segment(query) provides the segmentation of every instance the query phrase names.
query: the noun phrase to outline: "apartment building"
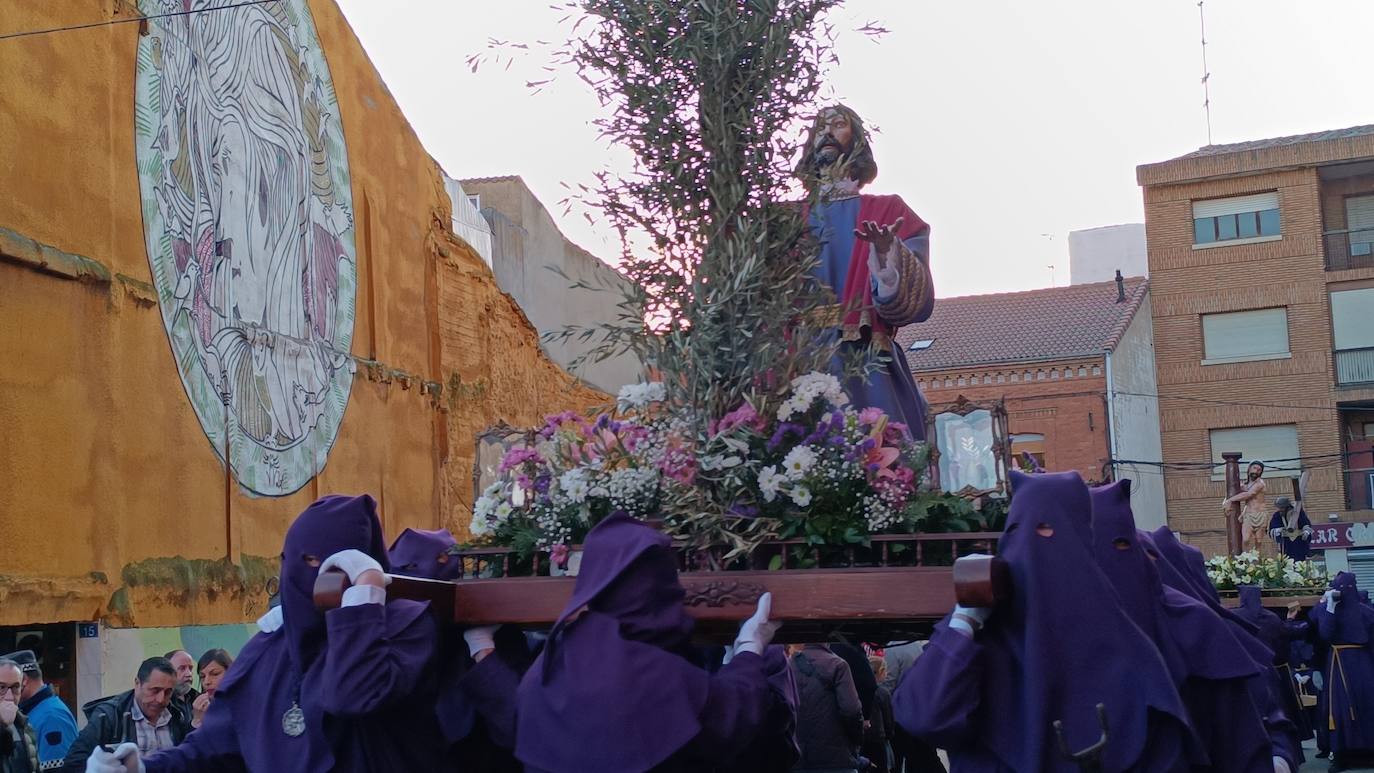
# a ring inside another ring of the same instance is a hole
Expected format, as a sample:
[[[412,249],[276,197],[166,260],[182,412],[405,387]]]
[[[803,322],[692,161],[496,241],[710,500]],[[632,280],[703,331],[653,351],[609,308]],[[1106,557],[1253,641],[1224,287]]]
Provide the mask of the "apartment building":
[[[1217,461],[1229,450],[1266,463],[1271,497],[1291,492],[1290,481],[1304,469],[1312,471],[1307,509],[1315,520],[1373,521],[1374,441],[1374,125],[1207,147],[1170,160],[1139,166],[1136,175],[1143,189],[1164,461],[1172,464]],[[1226,549],[1222,468],[1169,469],[1164,476],[1169,523],[1188,540],[1211,553]]]

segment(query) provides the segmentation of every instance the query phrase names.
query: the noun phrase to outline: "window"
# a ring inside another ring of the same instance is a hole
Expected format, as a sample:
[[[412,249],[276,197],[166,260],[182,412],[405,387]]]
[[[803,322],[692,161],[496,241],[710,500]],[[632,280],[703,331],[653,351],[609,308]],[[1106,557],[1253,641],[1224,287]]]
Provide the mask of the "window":
[[[1364,195],[1345,198],[1346,221],[1349,238],[1349,250],[1351,257],[1370,256],[1374,251],[1374,196]]]
[[[1037,465],[1043,469],[1045,465],[1044,435],[1037,433],[1018,433],[1011,436],[1012,463],[1018,468],[1027,471],[1022,466],[1022,453],[1028,453],[1035,461]]]
[[[1338,384],[1374,383],[1374,324],[1370,324],[1374,316],[1374,287],[1364,288],[1336,291],[1330,293],[1333,336],[1335,353],[1336,380]]]
[[[915,352],[924,350],[930,347],[934,343],[934,339],[925,339],[912,342],[909,346],[909,351]]]
[[[1198,201],[1193,202],[1194,246],[1207,246],[1219,243],[1279,238],[1281,232],[1277,191],[1262,194]]]
[[[1299,451],[1296,425],[1286,424],[1242,428],[1216,429],[1210,431],[1210,438],[1212,461],[1219,464],[1224,461],[1221,455],[1226,452],[1239,452],[1243,455],[1241,461],[1242,479],[1247,464],[1252,461],[1263,461],[1266,466],[1265,477],[1283,476],[1294,477],[1299,474],[1301,463],[1296,461],[1278,462],[1274,460],[1291,459],[1300,456]],[[1211,479],[1217,481],[1224,480],[1224,467],[1218,466],[1213,468]]]
[[[481,208],[481,199],[479,194],[467,194],[467,201],[473,208],[475,210],[480,212]]]
[[[1202,315],[1202,327],[1204,350],[1203,365],[1282,358],[1289,356],[1288,326],[1286,308],[1277,308]]]

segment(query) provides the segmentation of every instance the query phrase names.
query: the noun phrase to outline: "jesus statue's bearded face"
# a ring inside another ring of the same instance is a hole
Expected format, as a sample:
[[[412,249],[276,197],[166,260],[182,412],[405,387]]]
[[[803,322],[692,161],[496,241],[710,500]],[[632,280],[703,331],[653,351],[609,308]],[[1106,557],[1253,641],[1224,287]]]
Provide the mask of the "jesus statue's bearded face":
[[[826,167],[835,163],[841,156],[851,153],[853,148],[853,127],[848,117],[838,110],[830,109],[823,113],[820,120],[820,131],[816,131],[814,157],[818,167]]]

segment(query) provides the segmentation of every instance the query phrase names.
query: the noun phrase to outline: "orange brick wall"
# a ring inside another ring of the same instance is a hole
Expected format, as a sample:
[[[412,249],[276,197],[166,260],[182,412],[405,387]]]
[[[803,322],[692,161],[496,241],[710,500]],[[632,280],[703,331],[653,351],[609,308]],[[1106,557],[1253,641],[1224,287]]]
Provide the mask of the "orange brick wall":
[[[1106,422],[1106,386],[1101,357],[1005,366],[993,369],[970,369],[916,373],[918,385],[936,412],[942,405],[955,402],[961,395],[973,401],[1003,399],[1007,409],[1010,434],[1037,433],[1044,435],[1045,467],[1053,471],[1076,470],[1088,481],[1100,480],[1110,456]],[[1013,373],[1017,375],[1017,382],[1010,381]]]

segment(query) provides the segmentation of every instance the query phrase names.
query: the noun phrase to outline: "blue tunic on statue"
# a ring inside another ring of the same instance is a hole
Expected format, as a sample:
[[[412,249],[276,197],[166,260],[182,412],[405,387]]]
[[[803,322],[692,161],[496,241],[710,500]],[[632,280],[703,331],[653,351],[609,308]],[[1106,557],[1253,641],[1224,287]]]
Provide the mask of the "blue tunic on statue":
[[[895,340],[885,349],[871,347],[867,332],[861,340],[841,342],[829,370],[843,381],[846,391],[856,408],[879,407],[892,419],[906,424],[913,439],[924,439],[926,403],[919,392],[904,354]],[[856,197],[819,203],[810,212],[809,221],[813,234],[821,244],[820,259],[815,275],[839,297],[843,296],[856,238],[853,232],[858,224],[862,197]],[[903,241],[904,245],[923,262],[928,262],[928,230]],[[878,363],[865,371],[868,375],[845,377],[846,364],[853,363],[857,355],[865,366]],[[837,327],[829,333],[832,341],[841,334]],[[877,298],[876,280],[870,280],[875,298]]]

